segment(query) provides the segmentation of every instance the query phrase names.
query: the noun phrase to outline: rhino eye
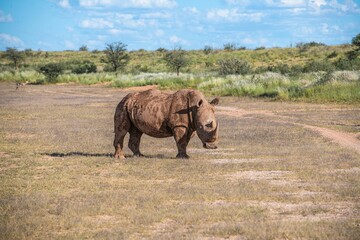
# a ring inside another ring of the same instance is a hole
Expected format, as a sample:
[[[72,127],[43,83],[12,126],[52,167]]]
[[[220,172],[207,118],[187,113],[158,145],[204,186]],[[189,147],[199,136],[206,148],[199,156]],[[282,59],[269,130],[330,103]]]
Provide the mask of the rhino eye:
[[[213,128],[213,121],[205,125],[207,128]]]

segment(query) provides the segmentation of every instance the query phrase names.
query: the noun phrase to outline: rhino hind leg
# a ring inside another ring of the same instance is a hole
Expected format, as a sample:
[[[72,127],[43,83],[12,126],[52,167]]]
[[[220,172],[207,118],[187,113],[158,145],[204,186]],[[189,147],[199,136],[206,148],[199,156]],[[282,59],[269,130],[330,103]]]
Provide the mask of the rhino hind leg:
[[[123,145],[125,136],[130,129],[131,125],[130,119],[129,119],[127,114],[126,111],[122,110],[121,107],[118,107],[115,114],[114,122],[115,134],[114,143],[115,151],[114,158],[118,158],[123,159],[125,158],[123,150]]]
[[[132,126],[129,131],[130,135],[128,146],[133,153],[134,155],[138,157],[143,156],[141,153],[139,148],[140,144],[141,137],[143,133],[133,126]]]

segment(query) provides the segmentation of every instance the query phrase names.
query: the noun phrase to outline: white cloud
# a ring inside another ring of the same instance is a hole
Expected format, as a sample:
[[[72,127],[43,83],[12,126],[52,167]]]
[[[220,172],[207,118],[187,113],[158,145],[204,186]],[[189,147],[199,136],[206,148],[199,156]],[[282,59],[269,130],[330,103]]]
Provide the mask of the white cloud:
[[[257,13],[243,13],[239,12],[239,10],[235,8],[236,9],[220,9],[210,10],[207,14],[207,18],[210,20],[220,21],[223,20],[231,22],[236,22],[241,20],[246,21],[258,22],[261,21],[264,16],[264,14],[259,12]]]
[[[135,19],[135,16],[131,14],[115,14],[114,19],[114,21],[118,24],[129,28],[133,28],[144,27],[148,25],[150,25],[154,23],[152,20],[147,20],[139,18],[140,19]]]
[[[177,4],[175,0],[125,0],[127,1],[121,0],[80,0],[79,2],[81,6],[86,7],[98,7],[117,6],[121,7],[138,8],[172,8],[176,6],[177,6]]]
[[[0,9],[0,22],[12,22],[13,20],[11,15],[10,14],[6,14],[2,11]]]
[[[74,32],[74,31],[73,27],[69,26],[65,28],[68,30],[66,31],[70,32]]]
[[[153,12],[149,13],[145,13],[140,15],[141,18],[154,19],[154,18],[159,19],[168,19],[172,17],[173,16],[169,13],[157,12]]]
[[[20,47],[24,46],[24,44],[22,40],[20,38],[6,34],[2,33],[0,35],[0,44],[5,46],[16,47]]]
[[[250,38],[246,38],[242,40],[241,43],[246,44],[252,44],[256,43],[256,41]]]
[[[71,8],[69,1],[70,0],[60,0],[58,3],[58,5],[64,8]]]
[[[186,45],[189,43],[185,40],[180,38],[175,35],[174,35],[172,36],[171,36],[169,40],[170,40],[171,43],[176,44]]]
[[[333,0],[328,3],[328,5],[333,8],[334,8],[343,12],[351,12],[360,13],[360,9],[359,9],[357,4],[352,0],[347,0],[342,4],[338,3],[338,1],[337,0]]]
[[[132,34],[136,33],[137,32],[129,30],[118,29],[114,28],[115,29],[110,29],[109,32],[110,34],[114,35],[129,34],[127,35]]]
[[[286,7],[294,7],[303,6],[307,3],[303,0],[281,0],[281,5],[285,6]],[[322,1],[324,0],[319,0]]]
[[[308,10],[304,7],[299,7],[301,8],[293,8],[287,10],[295,15],[297,15],[305,12]]]
[[[195,7],[190,7],[188,8],[187,8],[182,9],[186,12],[194,14],[198,14],[199,12],[199,10]]]
[[[337,25],[329,26],[330,25],[326,23],[322,23],[324,24],[321,24],[321,31],[323,34],[327,34],[342,33],[342,29],[338,26]]]
[[[319,8],[328,4],[327,3],[325,0],[310,0],[309,3],[309,5],[313,6],[317,8]]]
[[[65,39],[64,44],[66,49],[70,49],[70,50],[75,48],[75,45],[72,41],[66,40]]]
[[[155,36],[160,37],[164,35],[164,31],[160,29],[159,29],[155,31]]]
[[[113,23],[102,18],[91,18],[93,19],[89,19],[83,20],[80,24],[80,26],[84,28],[96,29],[113,28]]]
[[[112,5],[117,1],[111,0],[80,0],[79,2],[80,6],[86,7],[90,7],[107,6]]]

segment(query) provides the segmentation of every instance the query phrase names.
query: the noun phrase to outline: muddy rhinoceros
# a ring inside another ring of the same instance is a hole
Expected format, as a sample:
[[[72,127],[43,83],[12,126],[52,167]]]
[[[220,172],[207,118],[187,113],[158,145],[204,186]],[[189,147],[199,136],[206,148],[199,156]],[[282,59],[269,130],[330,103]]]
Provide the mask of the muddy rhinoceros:
[[[139,148],[141,137],[143,133],[156,138],[174,137],[178,150],[177,158],[189,158],[186,152],[186,148],[195,131],[203,144],[204,148],[213,149],[217,148],[217,144],[219,125],[215,117],[215,111],[214,106],[219,103],[219,99],[215,98],[209,104],[202,93],[196,90],[181,90],[171,94],[152,89],[142,92],[130,93],[121,100],[116,109],[114,120],[115,136],[114,143],[115,151],[114,158],[124,158],[123,145],[125,135],[129,132],[130,136],[128,146],[136,157],[141,155]]]

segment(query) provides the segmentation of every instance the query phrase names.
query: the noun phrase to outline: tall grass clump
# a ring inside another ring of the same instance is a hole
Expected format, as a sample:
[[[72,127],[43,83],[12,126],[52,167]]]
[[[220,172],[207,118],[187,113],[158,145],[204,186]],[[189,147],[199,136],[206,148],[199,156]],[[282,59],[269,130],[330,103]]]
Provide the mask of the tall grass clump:
[[[95,73],[75,74],[63,74],[57,77],[57,82],[62,83],[76,83],[90,85],[100,83],[106,83],[114,81],[116,77],[115,73],[109,73],[105,72],[103,73]]]
[[[309,101],[324,102],[360,102],[360,76],[359,72],[350,72],[345,71],[341,72],[326,72],[315,81],[312,83],[306,86],[299,92],[290,94],[290,98],[294,98],[301,99]]]
[[[38,72],[34,70],[29,70],[27,71],[8,71],[0,72],[0,81],[12,81],[22,83],[28,82],[29,83],[37,83],[43,81],[44,81],[45,77],[43,74]]]
[[[118,76],[112,83],[112,87],[119,87],[124,88],[129,87],[151,85],[157,85],[161,88],[166,89],[173,89],[173,90],[185,88],[197,88],[198,84],[199,84],[207,79],[207,75],[203,74],[204,75],[184,74],[179,76],[175,73],[141,73],[143,74],[133,75],[131,74]]]
[[[198,87],[201,91],[209,92],[214,95],[231,96],[240,96],[263,97],[283,97],[287,96],[286,92],[289,87],[295,84],[288,79],[284,76],[280,74],[272,73],[268,72],[263,74],[245,75],[230,75],[220,78],[213,78],[207,81],[201,83]]]
[[[324,85],[319,85],[309,88],[305,89],[301,96],[298,98],[305,100],[320,102],[360,102],[360,81],[350,83],[336,82]]]

